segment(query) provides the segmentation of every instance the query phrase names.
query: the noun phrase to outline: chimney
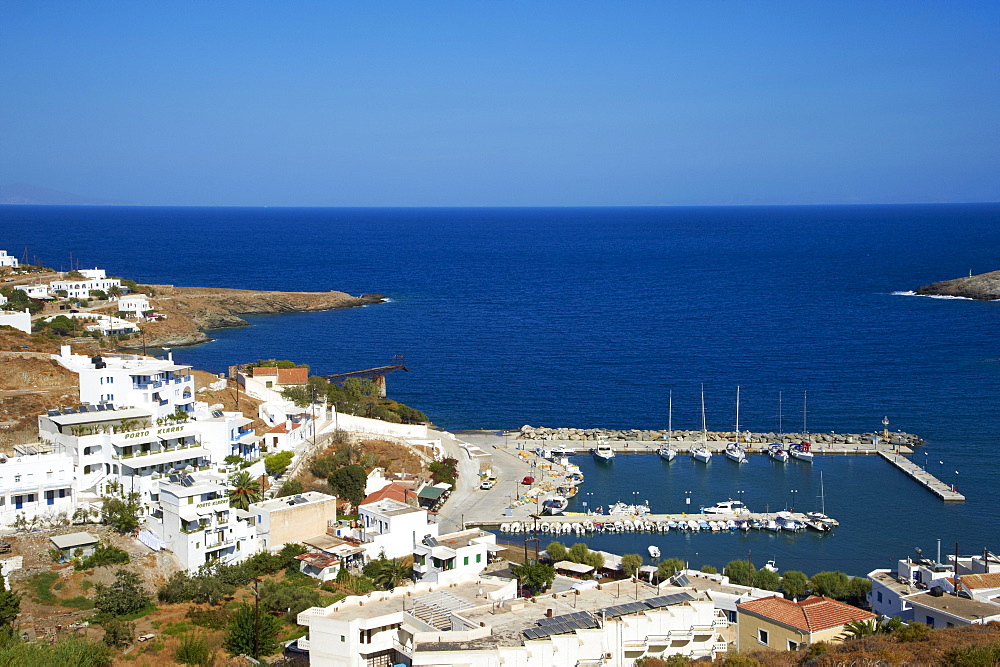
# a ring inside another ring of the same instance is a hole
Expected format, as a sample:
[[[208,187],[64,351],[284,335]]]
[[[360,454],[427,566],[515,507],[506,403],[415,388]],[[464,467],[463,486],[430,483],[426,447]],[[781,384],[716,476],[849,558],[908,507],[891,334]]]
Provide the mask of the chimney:
[[[553,616],[553,609],[549,608],[546,611],[546,615],[545,613],[546,618],[552,618]]]
[[[60,356],[64,358],[67,358],[71,356],[71,345],[62,345],[60,349],[61,349]]]

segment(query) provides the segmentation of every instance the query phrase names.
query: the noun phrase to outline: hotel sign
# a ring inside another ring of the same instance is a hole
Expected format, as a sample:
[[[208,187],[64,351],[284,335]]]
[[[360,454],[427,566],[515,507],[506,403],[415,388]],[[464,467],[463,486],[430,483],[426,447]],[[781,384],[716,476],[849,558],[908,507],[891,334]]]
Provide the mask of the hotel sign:
[[[159,427],[155,429],[156,436],[160,436],[164,434],[182,431],[184,430],[184,426],[176,425],[175,426]],[[150,436],[152,432],[152,429],[145,429],[147,430],[132,432],[124,434],[124,439],[130,439],[145,438]]]

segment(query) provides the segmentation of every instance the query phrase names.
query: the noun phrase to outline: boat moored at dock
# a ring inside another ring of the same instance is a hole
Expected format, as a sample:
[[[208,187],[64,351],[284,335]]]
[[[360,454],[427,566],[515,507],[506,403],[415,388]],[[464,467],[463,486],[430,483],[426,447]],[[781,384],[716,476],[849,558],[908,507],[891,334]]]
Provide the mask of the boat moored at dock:
[[[814,459],[814,455],[811,449],[811,443],[804,441],[801,443],[793,445],[789,448],[788,452],[791,457],[797,460],[811,463]]]
[[[730,460],[740,464],[744,464],[748,462],[745,451],[738,443],[729,443],[726,448],[725,455]]]
[[[779,444],[776,443],[771,445],[769,452],[770,459],[783,463],[788,461],[789,456],[786,450]]]
[[[592,453],[597,460],[610,461],[615,457],[615,453],[612,447],[609,444],[603,443],[598,445],[592,449]]]

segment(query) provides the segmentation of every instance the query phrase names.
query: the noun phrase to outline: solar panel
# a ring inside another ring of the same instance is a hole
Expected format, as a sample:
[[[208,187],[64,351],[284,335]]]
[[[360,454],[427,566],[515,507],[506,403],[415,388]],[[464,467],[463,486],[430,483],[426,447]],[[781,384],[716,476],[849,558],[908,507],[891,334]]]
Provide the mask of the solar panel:
[[[643,602],[630,602],[606,608],[601,610],[607,618],[608,617],[613,618],[634,613],[648,609],[648,608]]]
[[[178,483],[180,478],[177,474],[170,474],[168,478],[171,483]]]
[[[101,403],[96,406],[97,410],[100,411],[105,411],[108,409],[107,408],[106,404]]]
[[[690,581],[685,574],[678,574],[673,580],[676,586],[690,586]]]
[[[185,487],[189,487],[193,486],[194,482],[193,478],[187,475],[185,475],[181,480],[181,484]]]
[[[218,418],[222,417],[224,416],[222,411],[217,410],[212,412],[212,416]]]
[[[52,409],[48,409],[50,410],[47,410],[47,415],[50,416],[57,416],[60,414],[59,410]]]
[[[695,598],[687,592],[676,593],[647,599],[643,601],[649,608],[660,608],[694,600]]]
[[[427,546],[434,547],[440,546],[438,541],[435,537],[429,536],[424,539],[424,542]]]

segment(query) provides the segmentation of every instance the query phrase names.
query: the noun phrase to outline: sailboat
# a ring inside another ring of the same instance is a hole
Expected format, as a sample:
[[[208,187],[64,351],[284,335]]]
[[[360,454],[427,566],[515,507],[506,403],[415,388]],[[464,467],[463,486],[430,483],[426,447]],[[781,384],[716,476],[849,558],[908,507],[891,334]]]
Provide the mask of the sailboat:
[[[695,460],[704,463],[711,462],[712,453],[707,446],[707,428],[705,415],[704,394],[704,388],[702,384],[701,395],[701,409],[703,437],[703,442],[701,446],[692,449],[690,453],[691,457]]]
[[[794,458],[801,461],[811,463],[814,459],[814,455],[811,450],[811,445],[806,439],[802,442],[792,446],[789,450],[789,454]],[[806,429],[807,424],[806,420],[807,408],[807,392],[804,392],[803,407],[803,432],[806,436],[808,433]]]
[[[669,395],[668,406],[668,432],[667,445],[659,448],[658,453],[661,459],[670,462],[675,458],[676,452],[670,447],[670,443],[672,443],[672,390]]]
[[[745,451],[740,445],[739,410],[739,401],[740,389],[737,385],[736,406],[736,418],[735,422],[736,436],[736,442],[728,444],[725,452],[728,459],[740,464],[748,463]]]
[[[821,505],[821,512],[811,512],[807,513],[806,525],[810,528],[822,532],[826,532],[839,525],[839,521],[833,519],[825,514],[825,492],[824,485],[823,474],[821,471],[821,491],[820,495]]]

